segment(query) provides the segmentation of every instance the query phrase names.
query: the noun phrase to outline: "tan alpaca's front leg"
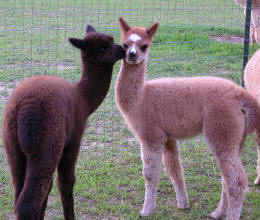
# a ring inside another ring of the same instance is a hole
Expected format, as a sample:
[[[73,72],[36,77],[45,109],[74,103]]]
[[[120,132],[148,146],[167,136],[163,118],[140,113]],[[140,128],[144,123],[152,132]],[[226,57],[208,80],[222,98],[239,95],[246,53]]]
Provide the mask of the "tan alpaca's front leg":
[[[143,205],[143,209],[140,211],[141,215],[146,216],[150,214],[155,209],[156,205],[156,195],[161,172],[161,162],[162,158],[163,146],[155,145],[150,145],[142,144],[141,149],[141,155],[143,166],[143,175],[145,179],[145,200]]]
[[[221,198],[219,204],[217,208],[214,212],[212,212],[210,216],[215,219],[219,219],[223,216],[226,215],[228,206],[227,196],[226,189],[225,181],[224,180],[222,176],[222,191]]]
[[[257,176],[254,182],[254,184],[258,185],[259,183],[260,185],[260,129],[256,131],[256,140],[258,147],[258,153],[257,168]]]
[[[174,186],[176,194],[179,209],[184,209],[189,208],[189,204],[188,197],[185,185],[185,181],[184,181],[182,164],[178,147],[176,141],[172,140],[166,142],[163,154],[163,158],[162,158],[164,166],[165,173],[169,175]]]

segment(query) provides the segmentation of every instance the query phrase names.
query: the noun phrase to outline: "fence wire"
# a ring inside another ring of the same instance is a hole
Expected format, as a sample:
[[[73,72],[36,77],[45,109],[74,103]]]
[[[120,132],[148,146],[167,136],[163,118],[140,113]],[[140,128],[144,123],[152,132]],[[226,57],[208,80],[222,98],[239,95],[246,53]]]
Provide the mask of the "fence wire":
[[[0,90],[2,112],[10,94],[17,83],[26,77],[45,74],[56,75],[72,81],[79,79],[81,68],[79,52],[68,43],[68,37],[84,37],[86,25],[91,24],[99,31],[106,32],[113,35],[117,43],[119,43],[120,30],[118,24],[118,17],[122,16],[131,25],[138,25],[147,26],[157,21],[161,24],[150,53],[147,78],[152,78],[166,76],[187,76],[210,75],[228,77],[238,82],[241,78],[241,72],[243,52],[243,33],[245,17],[244,10],[231,0],[164,0],[160,1],[150,0],[90,0],[86,1],[82,0],[0,0]],[[114,84],[120,63],[115,66],[113,81],[107,98],[100,109],[91,117],[85,140],[88,145],[99,145],[113,146],[120,139],[126,141],[120,142],[120,146],[131,145],[136,146],[133,136],[126,128],[115,106],[114,97]],[[211,56],[203,51],[214,51]]]

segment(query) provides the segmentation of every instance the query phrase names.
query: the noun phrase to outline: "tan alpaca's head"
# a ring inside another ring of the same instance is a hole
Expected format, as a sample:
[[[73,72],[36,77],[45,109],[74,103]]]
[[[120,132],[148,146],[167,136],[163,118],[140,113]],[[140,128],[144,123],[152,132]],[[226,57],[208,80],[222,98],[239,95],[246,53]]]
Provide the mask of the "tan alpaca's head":
[[[130,27],[122,17],[119,17],[119,22],[121,30],[121,43],[126,51],[126,54],[125,61],[130,64],[138,64],[144,61],[145,60],[147,60],[148,56],[149,48],[152,42],[154,34],[155,34],[159,25],[158,23],[155,23],[151,26],[147,28],[139,27]]]

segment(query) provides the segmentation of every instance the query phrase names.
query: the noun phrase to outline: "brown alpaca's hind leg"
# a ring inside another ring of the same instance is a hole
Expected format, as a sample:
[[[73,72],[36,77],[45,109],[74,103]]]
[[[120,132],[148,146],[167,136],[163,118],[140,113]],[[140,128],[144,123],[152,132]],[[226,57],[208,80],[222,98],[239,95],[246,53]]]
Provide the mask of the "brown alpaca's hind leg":
[[[161,172],[161,163],[162,159],[163,145],[161,144],[155,145],[157,144],[142,144],[141,147],[141,155],[143,166],[143,175],[145,179],[145,200],[143,205],[143,209],[140,211],[141,215],[146,216],[148,215],[155,209],[156,205],[156,195]]]
[[[187,192],[185,187],[185,183],[183,175],[183,171],[179,150],[177,144],[175,140],[170,140],[166,142],[163,154],[162,160],[164,165],[164,169],[165,171],[170,177],[175,189],[178,205],[178,207],[182,209],[189,208],[189,205]]]
[[[4,140],[5,149],[7,154],[8,164],[9,164],[12,181],[12,182],[14,189],[14,194],[15,196],[14,201],[14,205],[16,205],[16,203],[22,191],[24,184],[25,175],[26,171],[26,158],[24,154],[21,150],[18,142],[16,132],[11,133],[10,131],[10,135],[6,138]]]
[[[254,182],[254,184],[258,185],[259,183],[260,185],[260,130],[259,128],[256,132],[256,140],[258,147],[257,145],[258,149],[258,153],[257,168],[257,176]]]
[[[57,155],[53,156],[53,154],[48,154],[42,153],[44,154],[39,157],[35,155],[27,159],[26,174],[24,185],[24,187],[17,202],[16,206],[17,216],[17,220],[32,220],[39,219],[42,213],[44,206],[45,201],[46,202],[47,198],[52,182],[53,174],[55,170],[58,161],[56,157]]]
[[[42,205],[41,209],[39,210],[41,210],[39,220],[44,220],[44,217],[47,205],[48,197],[49,194],[51,190],[53,181],[52,181],[48,191],[48,193],[45,200]]]
[[[79,150],[80,143],[79,142],[76,144],[65,146],[62,157],[58,166],[58,174],[57,179],[58,187],[60,192],[65,220],[73,220],[74,218],[74,206],[73,191],[75,180],[75,167],[78,154]]]

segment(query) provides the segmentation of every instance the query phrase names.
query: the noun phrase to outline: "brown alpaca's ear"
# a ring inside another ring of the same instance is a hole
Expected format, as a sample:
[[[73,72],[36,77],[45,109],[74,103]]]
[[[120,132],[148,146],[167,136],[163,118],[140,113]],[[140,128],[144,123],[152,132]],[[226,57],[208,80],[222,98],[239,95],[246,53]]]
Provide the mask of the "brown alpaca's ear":
[[[130,30],[130,27],[122,17],[119,17],[119,21],[120,27],[122,32],[124,33]]]
[[[83,40],[74,38],[69,38],[70,43],[75,47],[79,48],[80,49],[85,50],[86,49],[86,45]]]
[[[94,32],[96,32],[95,28],[93,26],[89,25],[88,25],[86,29],[86,31],[88,34]]]
[[[153,37],[157,30],[159,26],[159,23],[154,23],[153,25],[147,28],[146,29],[147,32],[150,38],[154,38]]]

